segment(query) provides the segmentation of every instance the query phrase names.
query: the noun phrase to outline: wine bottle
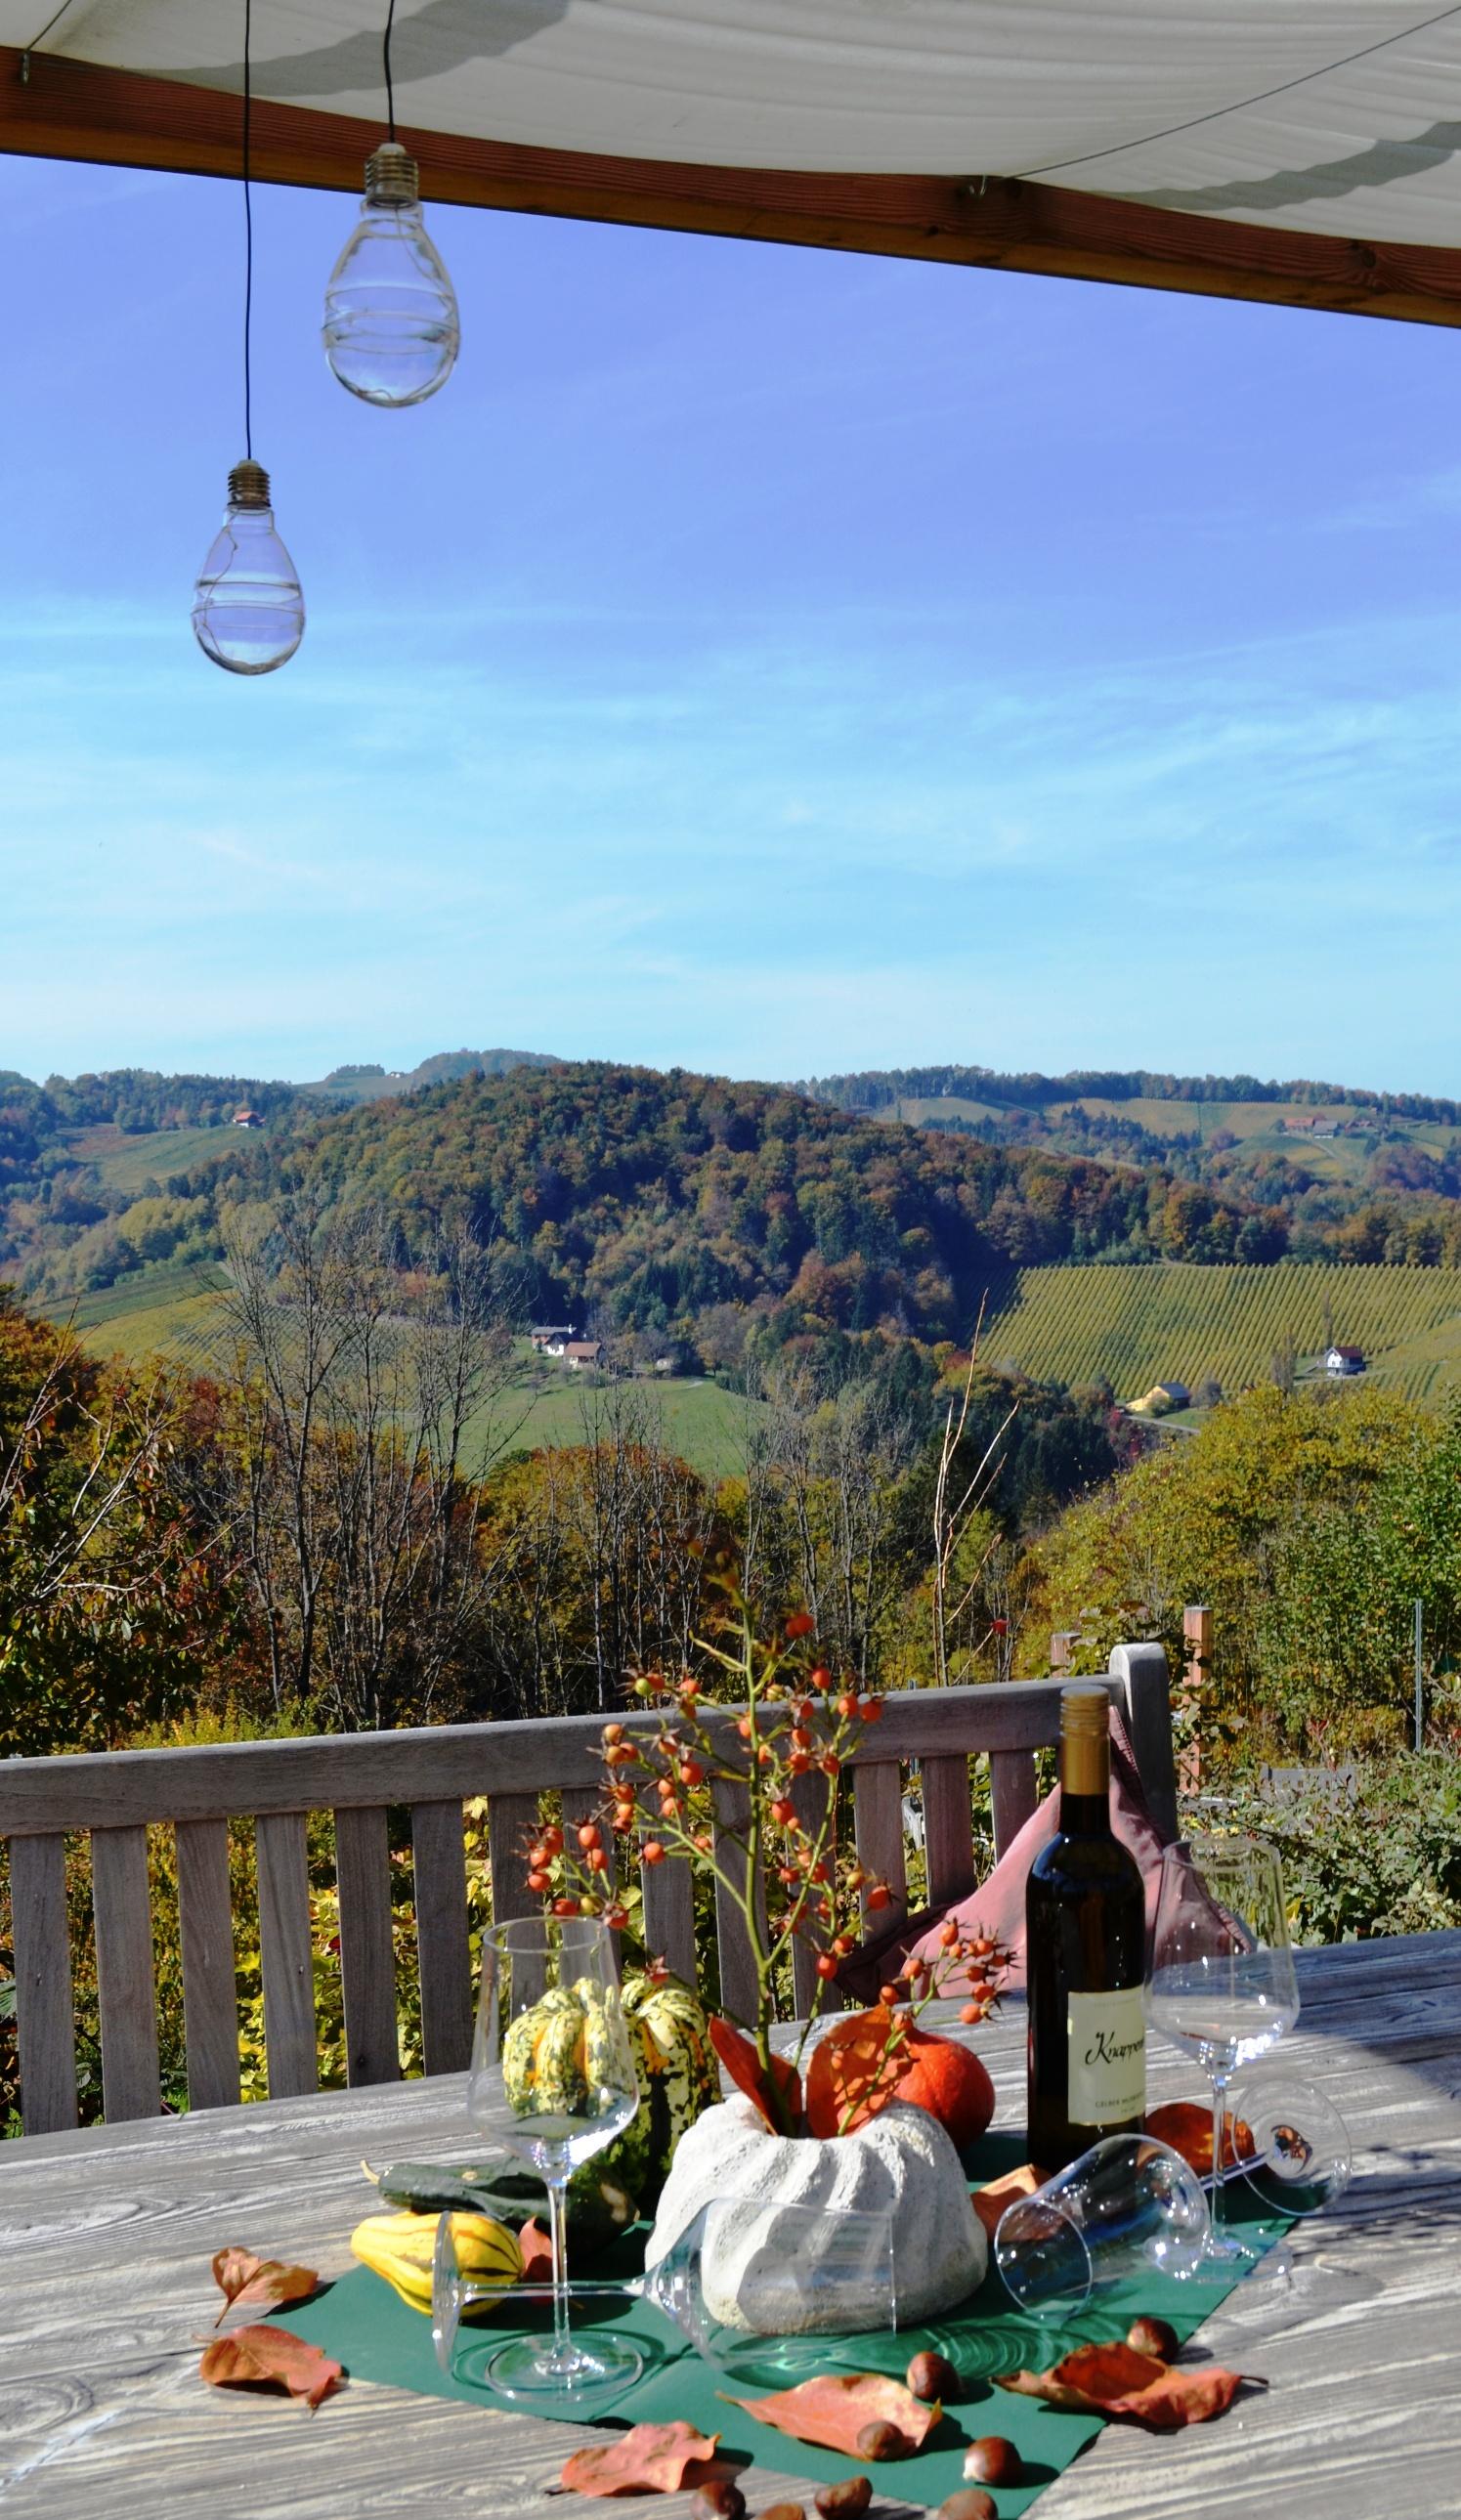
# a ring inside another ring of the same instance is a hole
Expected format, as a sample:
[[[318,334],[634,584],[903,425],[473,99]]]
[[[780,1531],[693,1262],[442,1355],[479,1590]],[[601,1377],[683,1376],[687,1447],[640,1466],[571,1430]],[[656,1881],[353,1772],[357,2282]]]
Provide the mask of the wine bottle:
[[[1062,1689],[1061,1792],[1058,1832],[1031,1864],[1027,1890],[1029,2159],[1043,2176],[1052,2176],[1105,2136],[1139,2131],[1145,2114],[1145,2030],[1142,2000],[1145,1949],[1145,1899],[1139,1867],[1113,1834],[1110,1817],[1110,1696],[1104,1685],[1087,1683]]]

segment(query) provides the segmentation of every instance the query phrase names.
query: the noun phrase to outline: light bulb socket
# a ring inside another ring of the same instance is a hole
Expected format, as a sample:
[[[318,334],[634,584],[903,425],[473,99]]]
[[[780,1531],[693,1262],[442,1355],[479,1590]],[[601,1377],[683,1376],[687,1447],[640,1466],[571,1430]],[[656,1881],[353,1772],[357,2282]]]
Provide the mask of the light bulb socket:
[[[366,198],[372,205],[399,207],[419,202],[419,165],[400,143],[387,139],[380,144],[367,161],[365,172]]]
[[[231,509],[261,511],[270,509],[271,499],[269,475],[263,467],[251,458],[238,464],[230,471],[228,482],[228,498]]]

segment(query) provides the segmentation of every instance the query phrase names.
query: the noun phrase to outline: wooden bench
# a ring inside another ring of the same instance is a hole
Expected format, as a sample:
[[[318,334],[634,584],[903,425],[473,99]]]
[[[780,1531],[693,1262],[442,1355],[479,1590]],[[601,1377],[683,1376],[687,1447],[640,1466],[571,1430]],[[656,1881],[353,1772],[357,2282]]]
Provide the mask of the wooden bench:
[[[424,2059],[428,2075],[462,2069],[471,2054],[472,2006],[463,1803],[485,1797],[493,1911],[499,1919],[536,1911],[522,1860],[545,1791],[558,1792],[566,1823],[589,1817],[601,1799],[598,1717],[0,1762],[0,1835],[9,1845],[23,2133],[39,2135],[77,2124],[76,2053],[67,1903],[66,1837],[89,1835],[106,2120],[156,2116],[161,2105],[147,1830],[161,1823],[174,1830],[189,2101],[198,2110],[240,2098],[239,2018],[229,1874],[229,1822],[252,1821],[256,1854],[265,2039],[270,2096],[299,2095],[318,2088],[306,1840],[309,1814],[333,1813],[348,2082],[396,2080],[399,2069],[388,1812],[410,1808]],[[928,1891],[934,1902],[961,1895],[975,1883],[970,1756],[988,1755],[994,1845],[1002,1851],[1036,1806],[1035,1752],[1059,1738],[1059,1680],[892,1695],[850,1770],[858,1860],[889,1879],[895,1903],[884,1925],[906,1904],[903,1776],[913,1760],[921,1773]],[[1160,1645],[1132,1643],[1112,1652],[1111,1686],[1124,1715],[1154,1817],[1165,1837],[1177,1832],[1167,1665]],[[690,1868],[677,1859],[642,1869],[646,1939],[692,1982],[697,1970]],[[721,1899],[716,1919],[722,2004],[747,2019],[754,1991],[739,1911]],[[799,2010],[810,2005],[814,1955],[798,1949],[795,1993]],[[736,1827],[738,1788],[718,1786],[721,1829]],[[717,1717],[734,1742],[734,1707]]]

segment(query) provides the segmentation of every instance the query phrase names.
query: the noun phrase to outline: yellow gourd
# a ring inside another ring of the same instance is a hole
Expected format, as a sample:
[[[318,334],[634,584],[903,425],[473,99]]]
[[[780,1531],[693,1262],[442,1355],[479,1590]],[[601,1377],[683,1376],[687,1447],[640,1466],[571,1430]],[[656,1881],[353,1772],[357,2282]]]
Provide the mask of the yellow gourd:
[[[432,2310],[434,2257],[439,2215],[405,2211],[369,2217],[351,2234],[350,2247],[358,2259],[391,2285],[406,2305],[428,2314]],[[519,2240],[509,2228],[485,2216],[470,2212],[451,2215],[452,2232],[460,2272],[475,2284],[510,2285],[522,2276],[523,2261]]]

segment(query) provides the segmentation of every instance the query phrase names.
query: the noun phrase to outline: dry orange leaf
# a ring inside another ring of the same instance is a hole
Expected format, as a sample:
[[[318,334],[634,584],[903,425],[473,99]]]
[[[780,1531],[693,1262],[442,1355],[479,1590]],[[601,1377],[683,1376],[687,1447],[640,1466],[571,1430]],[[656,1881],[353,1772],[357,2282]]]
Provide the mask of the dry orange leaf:
[[[772,2132],[780,2135],[788,2130],[779,2115],[756,2048],[732,2024],[717,2015],[708,2024],[711,2043],[719,2060],[743,2093],[752,2100]],[[771,2075],[790,2125],[796,2129],[801,2118],[802,2095],[799,2076],[790,2060],[773,2054]]]
[[[201,2361],[200,2377],[217,2386],[269,2385],[280,2387],[312,2409],[343,2379],[343,2366],[326,2357],[319,2348],[287,2330],[267,2324],[248,2325],[209,2343]]]
[[[719,2435],[702,2436],[690,2422],[678,2420],[666,2424],[641,2423],[602,2445],[574,2452],[565,2463],[560,2480],[562,2487],[598,2498],[645,2491],[671,2493],[704,2481],[692,2472],[713,2460]]]
[[[835,2450],[855,2457],[857,2436],[867,2424],[885,2420],[903,2433],[912,2449],[917,2449],[941,2418],[941,2404],[919,2401],[901,2382],[881,2373],[818,2376],[787,2392],[759,2400],[726,2399],[763,2423],[803,2442]]]
[[[552,2238],[535,2220],[529,2220],[522,2226],[519,2235],[522,2262],[519,2282],[551,2281],[553,2274]]]
[[[1041,2182],[1038,2173],[1029,2165],[1024,2165],[1003,2175],[972,2194],[972,2204],[990,2240],[1006,2208],[1019,2198],[1032,2194]]]
[[[1212,2168],[1212,2121],[1210,2108],[1192,2102],[1168,2103],[1151,2112],[1145,2120],[1145,2133],[1176,2151],[1200,2177],[1209,2177]],[[1229,2117],[1225,2123],[1224,2145],[1225,2167],[1234,2167],[1239,2157],[1250,2158],[1256,2148],[1248,2123]]]
[[[1122,2343],[1078,2348],[1046,2373],[1019,2372],[996,2381],[1002,2389],[1038,2398],[1063,2410],[1094,2413],[1134,2422],[1156,2431],[1172,2431],[1225,2412],[1244,2384],[1244,2376],[1210,2364],[1184,2372]]]
[[[229,2309],[242,2301],[264,2310],[306,2298],[317,2288],[319,2277],[314,2271],[271,2259],[265,2260],[236,2245],[217,2252],[211,2262],[213,2277],[225,2297],[215,2324],[219,2324]]]

